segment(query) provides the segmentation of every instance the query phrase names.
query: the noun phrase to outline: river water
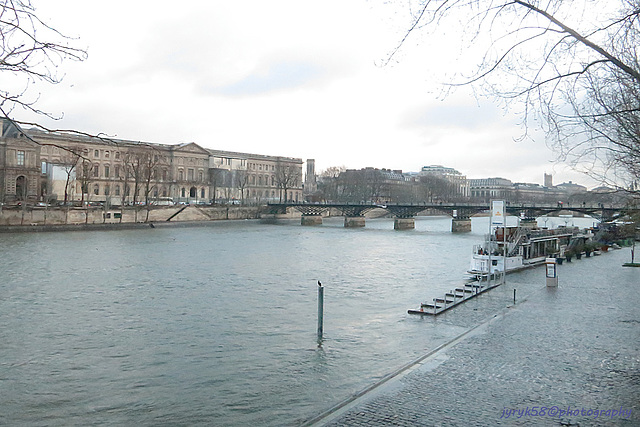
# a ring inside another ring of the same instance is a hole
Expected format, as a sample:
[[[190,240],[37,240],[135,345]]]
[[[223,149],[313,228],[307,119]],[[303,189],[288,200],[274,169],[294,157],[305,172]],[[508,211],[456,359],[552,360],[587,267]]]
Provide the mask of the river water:
[[[472,246],[481,241],[488,228],[488,218],[474,218],[472,233],[452,234],[450,217],[417,217],[415,230],[398,232],[390,219],[368,220],[364,229],[345,229],[341,218],[330,218],[318,227],[302,227],[297,220],[265,225],[258,221],[217,222],[203,227],[141,229],[124,231],[2,234],[0,242],[0,421],[9,425],[295,425],[327,409],[444,342],[508,303],[513,288],[498,288],[437,318],[409,316],[406,312],[464,282]],[[530,270],[508,276],[522,294],[544,285],[540,271]],[[325,285],[325,336],[320,346],[316,338],[317,280]],[[591,226],[593,219],[575,219],[567,225]],[[547,227],[565,223],[565,219],[551,219]]]

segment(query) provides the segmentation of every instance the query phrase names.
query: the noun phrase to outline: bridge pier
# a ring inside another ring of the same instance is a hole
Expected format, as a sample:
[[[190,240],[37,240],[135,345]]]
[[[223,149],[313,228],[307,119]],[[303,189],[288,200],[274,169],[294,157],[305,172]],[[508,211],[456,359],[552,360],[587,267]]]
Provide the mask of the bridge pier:
[[[344,227],[347,228],[358,228],[365,227],[365,217],[363,216],[345,216],[344,223]]]
[[[322,220],[322,216],[320,215],[305,215],[303,214],[301,218],[301,225],[305,226],[310,225],[321,225],[323,221]]]
[[[404,230],[415,229],[415,221],[413,217],[408,217],[410,218],[395,218],[394,223],[394,229],[397,230]]]
[[[467,232],[471,232],[472,230],[471,223],[471,219],[469,218],[453,218],[452,220],[451,231],[454,233]]]

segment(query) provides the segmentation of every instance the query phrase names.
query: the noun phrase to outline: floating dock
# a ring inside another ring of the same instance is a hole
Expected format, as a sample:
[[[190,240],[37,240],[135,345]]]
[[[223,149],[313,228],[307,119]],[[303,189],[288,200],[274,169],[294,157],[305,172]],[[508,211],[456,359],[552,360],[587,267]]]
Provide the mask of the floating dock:
[[[465,284],[463,287],[454,289],[445,294],[444,298],[434,298],[432,303],[422,303],[419,309],[416,310],[412,309],[408,310],[408,314],[427,315],[437,315],[453,307],[477,296],[500,285],[501,281],[497,280],[493,282],[473,282]]]

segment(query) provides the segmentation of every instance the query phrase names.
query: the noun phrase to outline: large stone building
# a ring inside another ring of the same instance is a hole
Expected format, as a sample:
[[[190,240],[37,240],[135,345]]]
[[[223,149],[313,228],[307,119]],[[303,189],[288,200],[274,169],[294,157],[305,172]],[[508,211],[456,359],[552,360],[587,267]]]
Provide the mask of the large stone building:
[[[486,201],[493,199],[503,199],[507,200],[510,198],[513,191],[513,185],[511,181],[505,178],[493,177],[495,178],[469,179],[471,198]]]
[[[84,202],[103,202],[113,204],[182,202],[197,203],[221,202],[242,203],[259,203],[278,200],[302,201],[302,160],[297,158],[239,153],[208,149],[193,143],[171,145],[86,136],[72,133],[51,133],[35,129],[21,130],[6,119],[1,119],[2,133],[0,140],[0,201],[10,202],[14,200]]]
[[[423,166],[418,175],[421,176],[427,176],[429,175],[441,177],[453,185],[455,191],[455,195],[464,198],[470,197],[470,186],[466,176],[455,169],[438,165],[433,165],[429,166]]]
[[[4,201],[5,195],[9,195],[14,199],[21,200],[38,197],[40,193],[40,163],[39,158],[40,146],[23,137],[20,130],[7,121],[2,120],[0,128],[2,132],[0,136],[0,203]]]

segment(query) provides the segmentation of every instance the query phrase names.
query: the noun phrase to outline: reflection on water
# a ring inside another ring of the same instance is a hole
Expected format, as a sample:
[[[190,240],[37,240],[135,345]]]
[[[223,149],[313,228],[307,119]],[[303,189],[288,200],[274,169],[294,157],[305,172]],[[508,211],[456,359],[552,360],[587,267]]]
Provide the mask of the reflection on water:
[[[273,425],[294,424],[329,407],[458,334],[491,302],[503,304],[500,290],[440,319],[407,316],[405,311],[458,285],[464,280],[471,249],[487,230],[487,218],[474,219],[472,233],[452,235],[448,218],[417,218],[414,231],[396,232],[391,219],[369,220],[365,229],[344,229],[342,218],[334,218],[317,227],[303,227],[293,221],[270,226],[253,221],[215,223],[205,227],[92,232],[6,234],[0,236],[0,400],[0,413],[8,424],[78,425],[97,424],[237,425],[244,424]],[[324,344],[319,349],[316,340],[316,280],[325,284]],[[515,280],[529,281],[525,273]]]

